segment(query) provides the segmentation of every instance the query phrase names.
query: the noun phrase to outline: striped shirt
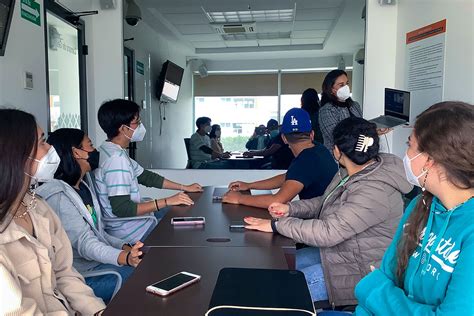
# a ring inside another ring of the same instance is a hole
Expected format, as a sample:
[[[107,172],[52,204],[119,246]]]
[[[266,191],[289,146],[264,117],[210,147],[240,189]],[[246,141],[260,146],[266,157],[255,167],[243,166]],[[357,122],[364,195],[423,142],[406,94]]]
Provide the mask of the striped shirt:
[[[117,216],[113,213],[109,197],[117,196],[130,195],[130,199],[136,203],[140,203],[141,199],[137,177],[142,174],[144,170],[137,162],[130,158],[125,150],[118,145],[111,142],[106,141],[99,147],[100,157],[99,167],[94,172],[98,197],[104,212],[103,216],[106,218],[116,218]],[[151,220],[144,219],[142,220],[135,220],[115,222],[106,222],[105,229],[111,235],[131,243],[135,243],[136,241],[140,240],[153,224]]]

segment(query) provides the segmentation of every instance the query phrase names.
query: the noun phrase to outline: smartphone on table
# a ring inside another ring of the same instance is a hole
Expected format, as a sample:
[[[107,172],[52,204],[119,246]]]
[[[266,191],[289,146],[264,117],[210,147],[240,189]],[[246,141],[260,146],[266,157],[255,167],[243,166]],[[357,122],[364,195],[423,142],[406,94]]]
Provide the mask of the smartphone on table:
[[[201,276],[187,272],[181,272],[176,274],[146,287],[147,292],[161,296],[167,296],[171,294],[200,280]]]
[[[171,220],[171,224],[174,225],[201,225],[205,224],[205,217],[173,217]]]

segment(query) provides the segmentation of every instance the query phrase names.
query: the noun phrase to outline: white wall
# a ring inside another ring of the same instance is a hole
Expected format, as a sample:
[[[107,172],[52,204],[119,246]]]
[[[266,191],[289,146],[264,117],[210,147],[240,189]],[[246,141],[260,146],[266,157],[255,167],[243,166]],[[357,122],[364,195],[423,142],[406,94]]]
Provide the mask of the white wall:
[[[0,106],[14,107],[34,114],[40,126],[47,130],[48,114],[48,101],[46,91],[45,41],[44,38],[44,18],[41,14],[41,27],[23,19],[20,15],[20,1],[16,1],[11,25],[7,43],[5,55],[0,58]],[[27,90],[23,88],[24,84],[24,71],[33,73],[34,86],[33,90]],[[37,0],[41,7],[43,10],[43,0]]]
[[[408,32],[447,18],[446,46],[443,100],[460,100],[474,104],[474,0],[450,0],[448,5],[447,0],[398,0],[397,36],[396,77],[396,86],[400,88],[406,88],[405,76],[406,50],[405,37]]]
[[[124,37],[135,39],[124,44],[135,51],[135,59],[145,64],[145,76],[141,75],[135,71],[136,96],[135,101],[141,105],[144,99],[146,108],[142,110],[141,117],[147,129],[147,134],[144,141],[137,144],[137,161],[145,167],[150,168],[185,168],[187,159],[183,138],[188,137],[193,133],[192,123],[193,117],[193,100],[191,70],[186,64],[186,58],[183,46],[176,42],[168,41],[147,25],[144,20],[133,28],[124,22]],[[168,59],[185,69],[177,103],[164,104],[167,119],[163,121],[162,133],[160,136],[160,126],[159,103],[155,96],[155,85],[163,64]]]
[[[398,10],[396,5],[379,5],[378,0],[367,0],[366,7],[367,11],[365,64],[364,71],[365,75],[364,82],[364,101],[363,105],[364,111],[364,118],[370,119],[383,114],[384,106],[384,87],[394,87],[395,83],[395,71],[397,67],[395,63],[396,59],[397,35],[397,16]]]

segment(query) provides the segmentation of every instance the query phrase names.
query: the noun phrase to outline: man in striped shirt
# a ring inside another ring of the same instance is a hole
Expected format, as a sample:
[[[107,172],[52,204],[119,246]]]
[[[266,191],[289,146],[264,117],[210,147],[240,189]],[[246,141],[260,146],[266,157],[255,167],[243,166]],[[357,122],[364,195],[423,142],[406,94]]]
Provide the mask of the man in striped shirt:
[[[183,192],[198,192],[203,190],[199,184],[184,185],[170,181],[159,175],[143,168],[134,160],[129,157],[126,150],[131,142],[138,142],[144,139],[146,131],[140,120],[139,112],[140,108],[136,103],[127,100],[117,99],[104,103],[98,111],[98,120],[101,127],[106,134],[108,139],[98,148],[101,153],[99,166],[94,173],[97,192],[104,218],[126,217],[131,219],[127,220],[106,223],[106,231],[110,234],[133,244],[139,240],[144,240],[154,227],[150,219],[129,218],[143,215],[155,215],[159,220],[164,215],[159,211],[169,205],[192,205],[193,201]],[[139,184],[151,187],[184,191],[170,197],[146,202],[142,202],[139,190]]]

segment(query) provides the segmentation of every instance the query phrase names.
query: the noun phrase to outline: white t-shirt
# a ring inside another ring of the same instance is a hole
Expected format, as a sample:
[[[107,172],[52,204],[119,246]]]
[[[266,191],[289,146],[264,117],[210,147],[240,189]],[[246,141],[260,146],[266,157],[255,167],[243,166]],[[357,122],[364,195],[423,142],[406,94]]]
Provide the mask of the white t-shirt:
[[[109,197],[117,196],[130,195],[131,200],[136,203],[140,203],[141,199],[137,177],[142,174],[144,170],[137,162],[130,158],[125,150],[118,145],[111,142],[105,141],[98,149],[100,153],[100,160],[99,167],[94,172],[98,198],[103,209],[105,218],[118,218],[113,213]],[[115,222],[106,222],[105,228],[108,233],[127,242],[134,243],[142,238],[145,233],[150,229],[154,222],[148,219],[134,220]]]
[[[211,154],[207,154],[200,149],[200,147],[205,146],[211,148],[211,143],[209,135],[201,135],[196,132],[191,136],[190,141],[190,155],[193,168],[199,168],[202,162],[212,161]]]

